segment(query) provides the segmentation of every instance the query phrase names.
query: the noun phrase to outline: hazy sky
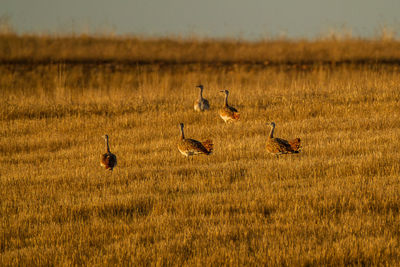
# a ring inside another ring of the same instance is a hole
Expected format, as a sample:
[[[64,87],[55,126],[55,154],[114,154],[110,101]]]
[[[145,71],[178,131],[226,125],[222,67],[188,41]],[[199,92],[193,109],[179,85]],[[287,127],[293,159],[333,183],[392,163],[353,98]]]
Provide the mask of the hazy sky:
[[[60,32],[113,32],[117,34],[135,34],[153,36],[177,35],[181,36],[196,35],[204,37],[238,37],[253,39],[285,35],[289,37],[314,37],[326,34],[332,29],[340,31],[344,29],[351,30],[353,36],[370,37],[376,36],[381,28],[385,26],[400,34],[400,0],[230,0],[82,0],[0,0],[0,16],[9,17],[11,24],[18,33],[31,32],[51,33]]]

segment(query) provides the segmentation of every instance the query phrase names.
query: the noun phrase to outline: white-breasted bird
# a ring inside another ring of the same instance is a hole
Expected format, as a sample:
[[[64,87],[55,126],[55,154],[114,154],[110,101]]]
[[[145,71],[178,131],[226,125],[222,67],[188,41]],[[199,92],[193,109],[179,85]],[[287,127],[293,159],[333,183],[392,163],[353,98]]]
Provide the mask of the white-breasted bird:
[[[296,138],[290,141],[288,141],[283,139],[277,138],[273,136],[275,128],[275,123],[273,122],[269,122],[267,123],[271,128],[270,133],[267,140],[266,146],[267,152],[268,152],[277,156],[281,154],[290,154],[299,153],[299,152],[301,148],[300,142],[300,138]]]
[[[198,88],[200,88],[200,93],[199,97],[194,103],[194,110],[197,111],[202,111],[209,110],[210,107],[209,102],[207,99],[203,98],[203,89],[204,89],[203,85],[199,85],[195,87]]]
[[[181,123],[180,122],[181,135],[181,139],[178,145],[178,150],[185,156],[190,156],[202,154],[208,155],[212,153],[213,148],[213,144],[211,140],[207,140],[203,142],[202,142],[192,139],[185,138],[183,129],[185,124]]]
[[[239,112],[233,107],[228,105],[228,99],[229,91],[227,90],[223,90],[219,92],[223,92],[225,94],[225,98],[223,107],[219,110],[219,114],[222,119],[227,123],[230,122],[234,122],[239,120],[240,116]]]

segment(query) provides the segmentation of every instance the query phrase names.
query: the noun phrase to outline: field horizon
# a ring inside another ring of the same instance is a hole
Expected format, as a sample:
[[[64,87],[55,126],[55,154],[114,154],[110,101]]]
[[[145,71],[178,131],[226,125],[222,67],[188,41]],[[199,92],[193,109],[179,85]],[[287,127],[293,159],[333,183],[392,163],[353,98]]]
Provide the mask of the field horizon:
[[[76,38],[66,39],[1,35],[0,40],[0,124],[0,265],[95,265],[269,265],[312,266],[329,265],[398,265],[400,261],[400,197],[398,193],[400,172],[399,138],[400,133],[399,42],[395,40],[366,41],[358,40],[302,42],[289,41],[259,44],[188,42],[169,50],[176,45],[176,41],[158,40],[150,44],[143,41],[111,41],[104,39]],[[298,154],[275,156],[268,154],[265,149],[270,121],[276,122],[275,136],[284,139],[301,138],[303,150]],[[213,139],[214,153],[186,159],[177,149],[182,121],[185,125],[185,136],[198,140]],[[239,123],[225,124],[217,113],[224,100],[219,90],[230,90],[229,101],[242,115]],[[103,134],[109,134],[111,152],[117,155],[118,164],[112,173],[100,167],[100,156],[105,152]],[[193,103],[199,94],[198,83],[204,84],[204,97],[210,101],[211,110],[199,113],[193,110]]]
[[[347,64],[366,65],[371,64],[400,65],[400,40],[395,38],[395,34],[383,29],[380,35],[375,38],[365,39],[354,37],[341,33],[333,33],[323,37],[311,39],[296,39],[282,38],[253,41],[238,39],[223,39],[201,38],[194,36],[189,38],[169,37],[157,38],[153,37],[97,35],[77,34],[58,35],[16,34],[12,32],[0,33],[0,64],[123,64],[132,66],[139,65],[170,64],[174,65],[191,64],[245,64],[252,65],[257,64],[265,67],[286,64],[290,65],[337,64]]]

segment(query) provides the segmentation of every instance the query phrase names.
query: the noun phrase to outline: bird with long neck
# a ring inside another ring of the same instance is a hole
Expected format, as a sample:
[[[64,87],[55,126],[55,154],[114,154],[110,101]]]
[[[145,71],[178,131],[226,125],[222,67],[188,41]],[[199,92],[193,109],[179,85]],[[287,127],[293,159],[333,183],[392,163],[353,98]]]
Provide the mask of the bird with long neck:
[[[300,142],[300,138],[297,138],[290,141],[274,137],[274,132],[276,124],[273,122],[266,123],[271,127],[266,146],[267,152],[268,152],[277,156],[281,154],[288,154],[299,153],[299,152],[301,148]]]
[[[192,139],[185,138],[184,131],[184,124],[180,122],[181,135],[181,139],[178,145],[178,149],[183,155],[188,157],[190,156],[202,154],[208,155],[212,153],[213,148],[213,144],[211,140],[207,140],[203,142],[200,142],[196,140]]]
[[[101,158],[100,162],[101,166],[108,170],[112,171],[113,169],[117,164],[117,160],[116,156],[112,153],[110,152],[109,143],[109,139],[108,135],[104,135],[105,143],[106,153],[101,156]]]
[[[220,116],[226,123],[231,122],[238,121],[240,117],[240,115],[238,111],[233,107],[228,104],[228,100],[229,92],[228,90],[223,90],[219,92],[221,92],[225,94],[224,104],[223,107],[219,110],[219,114]]]
[[[269,138],[272,139],[273,137],[274,131],[276,126],[274,122],[271,122],[269,125],[271,126],[270,135],[269,133]]]
[[[200,93],[199,97],[194,103],[194,110],[197,111],[202,111],[209,110],[210,107],[209,104],[208,100],[203,98],[203,89],[204,89],[203,85],[199,85],[195,87],[198,88],[200,88]]]

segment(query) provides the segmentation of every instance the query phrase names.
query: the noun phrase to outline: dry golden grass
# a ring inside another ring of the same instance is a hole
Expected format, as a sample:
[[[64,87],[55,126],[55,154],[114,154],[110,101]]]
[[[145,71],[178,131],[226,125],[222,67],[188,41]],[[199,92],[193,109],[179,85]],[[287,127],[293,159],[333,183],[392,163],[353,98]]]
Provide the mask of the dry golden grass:
[[[334,35],[328,38],[321,38],[313,40],[305,40],[275,39],[250,42],[242,40],[224,40],[185,38],[179,39],[161,38],[113,37],[99,37],[82,35],[74,36],[48,36],[4,34],[0,34],[0,62],[96,62],[103,61],[107,62],[144,63],[160,62],[179,63],[195,63],[220,62],[225,64],[234,63],[255,63],[269,65],[285,63],[298,64],[317,62],[330,63],[353,62],[357,63],[400,62],[400,41],[393,38],[388,38],[383,35],[378,38],[367,40],[352,38],[338,38]]]
[[[399,265],[400,227],[400,166],[399,67],[378,65],[372,66],[313,67],[304,69],[268,68],[237,65],[216,67],[197,65],[176,66],[76,65],[1,65],[0,70],[0,223],[0,265],[109,265],[113,264],[156,265],[289,265],[294,266],[317,265]],[[276,136],[286,138],[301,137],[304,149],[300,154],[274,157],[265,152],[267,121],[276,121]],[[179,122],[185,122],[185,136],[199,140],[211,138],[215,143],[213,155],[186,159],[178,151],[176,145],[179,139]],[[241,112],[241,122],[227,126],[216,114],[224,99],[217,91],[230,89],[230,103]],[[111,151],[117,155],[118,165],[112,174],[101,168],[99,162],[104,146],[103,134],[110,134]],[[192,105],[199,91],[195,86],[200,82],[205,86],[204,97],[210,101],[211,111],[202,113],[194,113]]]

